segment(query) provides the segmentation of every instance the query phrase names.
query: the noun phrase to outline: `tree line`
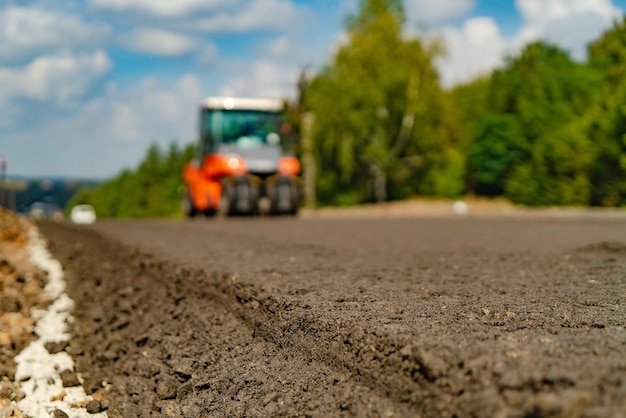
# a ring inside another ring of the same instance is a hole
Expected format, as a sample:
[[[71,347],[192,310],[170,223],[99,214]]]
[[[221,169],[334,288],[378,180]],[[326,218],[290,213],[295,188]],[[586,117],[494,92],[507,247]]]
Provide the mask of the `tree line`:
[[[94,187],[83,187],[78,190],[66,207],[67,212],[76,204],[90,204],[95,208],[98,217],[131,218],[153,218],[176,217],[182,216],[182,209],[181,204],[184,191],[184,186],[181,175],[184,164],[191,160],[196,154],[196,146],[192,144],[180,147],[176,142],[172,142],[167,149],[163,149],[156,143],[150,146],[143,159],[135,169],[127,169],[110,179]]]
[[[445,91],[434,63],[445,51],[445,45],[436,40],[406,35],[404,6],[402,0],[361,0],[358,12],[346,21],[347,37],[327,65],[306,83],[300,83],[301,98],[288,112],[297,128],[304,114],[312,115],[310,150],[315,164],[315,190],[318,203],[324,205],[346,205],[402,199],[415,196],[434,196],[452,198],[467,195],[506,197],[514,203],[533,206],[568,205],[619,207],[626,205],[626,60],[626,18],[617,22],[589,46],[586,62],[577,62],[557,46],[541,41],[531,43],[490,74]],[[103,216],[176,216],[183,191],[180,175],[183,164],[194,156],[193,146],[180,150],[173,144],[166,153],[153,145],[135,171],[127,170],[96,188],[79,192],[72,203],[91,202]]]
[[[362,0],[359,13],[347,24],[348,41],[341,46],[330,64],[312,79],[307,96],[308,110],[315,115],[314,138],[318,168],[318,192],[321,203],[347,204],[405,198],[416,195],[455,197],[467,194],[486,196],[505,196],[515,203],[527,205],[571,205],[624,206],[626,202],[626,118],[624,73],[626,69],[626,20],[619,21],[588,46],[588,60],[577,63],[562,49],[542,41],[529,44],[518,55],[507,58],[505,65],[488,75],[447,91],[442,90],[433,61],[442,54],[445,47],[436,41],[405,36],[403,3],[397,0]]]

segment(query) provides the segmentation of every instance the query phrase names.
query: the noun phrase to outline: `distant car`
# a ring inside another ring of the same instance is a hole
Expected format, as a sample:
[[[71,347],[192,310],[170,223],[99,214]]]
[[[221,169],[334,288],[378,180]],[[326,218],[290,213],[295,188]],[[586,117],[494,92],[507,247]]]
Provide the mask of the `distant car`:
[[[53,220],[57,222],[62,222],[64,217],[61,209],[56,203],[50,202],[35,202],[31,204],[28,210],[28,216],[35,221],[39,221],[47,219]]]
[[[74,206],[71,210],[70,218],[73,223],[80,224],[93,224],[96,220],[96,214],[95,209],[90,205],[82,204],[80,205]]]

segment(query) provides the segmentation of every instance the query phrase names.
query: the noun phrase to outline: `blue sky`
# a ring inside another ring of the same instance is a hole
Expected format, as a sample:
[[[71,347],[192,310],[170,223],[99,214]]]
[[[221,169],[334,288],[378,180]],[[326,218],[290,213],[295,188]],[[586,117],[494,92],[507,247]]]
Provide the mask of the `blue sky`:
[[[312,72],[331,60],[334,48],[344,39],[343,19],[357,8],[357,0],[0,0],[0,153],[8,162],[8,175],[60,176],[106,178],[137,165],[150,143],[193,142],[197,106],[203,97],[214,95],[273,96],[293,98],[298,73],[303,67]],[[502,64],[504,56],[517,53],[529,40],[545,39],[567,49],[576,59],[585,60],[585,48],[626,11],[626,0],[404,0],[408,16],[407,33],[441,37],[449,53],[437,62],[444,88],[467,81]]]

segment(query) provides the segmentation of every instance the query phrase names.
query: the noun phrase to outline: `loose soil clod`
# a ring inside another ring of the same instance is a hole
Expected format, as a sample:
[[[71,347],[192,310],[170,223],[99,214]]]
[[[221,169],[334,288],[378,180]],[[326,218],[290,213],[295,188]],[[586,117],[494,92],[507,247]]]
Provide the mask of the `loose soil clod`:
[[[49,302],[43,291],[46,281],[45,274],[31,265],[28,259],[26,248],[28,241],[28,230],[30,226],[27,221],[0,207],[0,380],[0,416],[21,417],[22,415],[16,403],[24,397],[19,387],[13,383],[16,369],[15,357],[35,339],[34,330],[34,320],[31,313],[33,309],[43,309]]]

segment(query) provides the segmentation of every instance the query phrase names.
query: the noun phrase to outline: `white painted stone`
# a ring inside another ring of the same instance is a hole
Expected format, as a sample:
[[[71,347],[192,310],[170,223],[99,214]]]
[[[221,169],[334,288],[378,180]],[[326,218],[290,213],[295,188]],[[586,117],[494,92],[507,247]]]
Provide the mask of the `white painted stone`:
[[[463,215],[468,213],[469,209],[468,204],[463,201],[455,201],[452,206],[453,206],[453,211],[454,213],[459,215]]]
[[[34,310],[32,314],[36,321],[35,332],[40,338],[33,342],[15,358],[17,365],[15,379],[26,396],[17,403],[21,411],[28,416],[45,418],[51,416],[56,409],[62,410],[71,418],[107,418],[106,412],[90,414],[84,408],[77,405],[86,405],[92,398],[86,394],[82,386],[63,388],[60,373],[65,370],[74,370],[74,362],[67,352],[49,354],[45,347],[46,342],[57,342],[68,341],[72,337],[67,331],[67,324],[72,321],[71,312],[75,304],[64,291],[66,286],[61,264],[50,255],[44,243],[33,226],[29,233],[30,242],[29,249],[30,261],[36,266],[48,273],[48,282],[44,289],[47,296],[53,301],[47,310]]]

